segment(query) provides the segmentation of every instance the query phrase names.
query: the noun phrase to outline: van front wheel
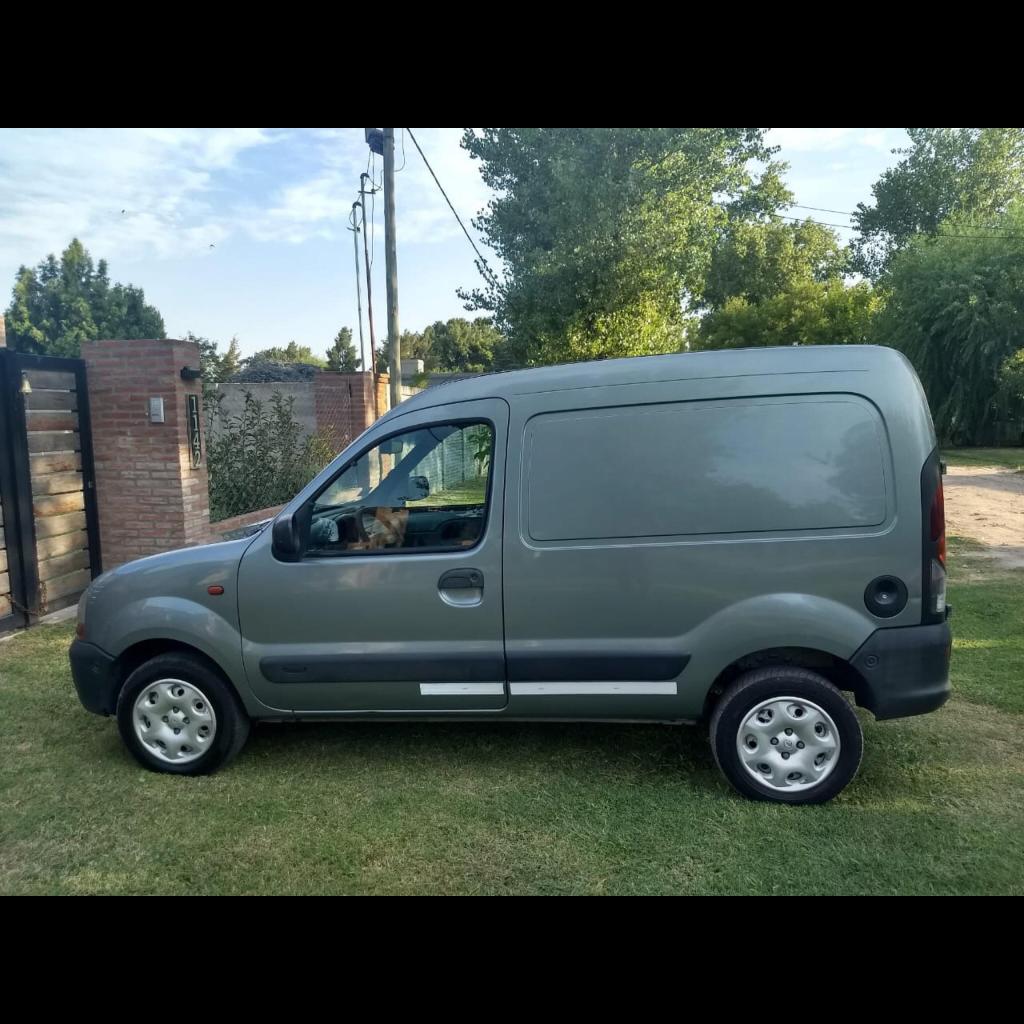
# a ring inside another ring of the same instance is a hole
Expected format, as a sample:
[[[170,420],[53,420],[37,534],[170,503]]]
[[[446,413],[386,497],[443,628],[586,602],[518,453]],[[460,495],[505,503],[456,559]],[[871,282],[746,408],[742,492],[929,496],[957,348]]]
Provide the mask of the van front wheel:
[[[136,759],[151,770],[180,775],[199,775],[211,773],[230,761],[243,746],[249,731],[249,720],[231,688],[214,669],[198,658],[183,652],[159,655],[142,664],[129,675],[118,698],[117,715],[119,730],[125,744]]]
[[[859,768],[863,749],[863,734],[855,712],[837,688],[818,673],[796,667],[776,666],[752,671],[736,680],[717,702],[710,723],[710,739],[716,762],[733,787],[747,798],[791,804],[821,804],[831,799],[851,781]]]

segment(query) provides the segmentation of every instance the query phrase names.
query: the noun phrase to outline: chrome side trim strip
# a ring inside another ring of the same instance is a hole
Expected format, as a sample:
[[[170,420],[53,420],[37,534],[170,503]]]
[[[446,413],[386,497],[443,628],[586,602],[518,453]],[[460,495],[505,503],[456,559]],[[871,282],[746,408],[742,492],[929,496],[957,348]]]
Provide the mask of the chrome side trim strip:
[[[457,696],[461,695],[470,696],[500,696],[504,694],[504,684],[499,682],[487,683],[456,683],[448,682],[446,683],[421,683],[419,687],[421,696]]]
[[[526,682],[514,682],[510,684],[511,696],[562,695],[623,695],[632,696],[677,695],[677,682],[624,682],[556,682],[548,683]]]

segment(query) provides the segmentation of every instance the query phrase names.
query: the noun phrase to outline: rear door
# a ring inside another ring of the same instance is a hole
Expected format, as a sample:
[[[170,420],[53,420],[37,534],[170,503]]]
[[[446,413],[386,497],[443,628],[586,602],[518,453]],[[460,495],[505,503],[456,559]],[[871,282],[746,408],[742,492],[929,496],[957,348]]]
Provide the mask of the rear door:
[[[245,554],[239,570],[239,602],[246,673],[258,698],[271,707],[300,712],[450,712],[501,709],[506,703],[502,609],[502,517],[508,408],[502,400],[490,399],[422,410],[396,419],[386,433],[373,433],[311,502],[310,538],[304,557],[295,563],[278,561],[271,550],[271,531],[267,529]]]

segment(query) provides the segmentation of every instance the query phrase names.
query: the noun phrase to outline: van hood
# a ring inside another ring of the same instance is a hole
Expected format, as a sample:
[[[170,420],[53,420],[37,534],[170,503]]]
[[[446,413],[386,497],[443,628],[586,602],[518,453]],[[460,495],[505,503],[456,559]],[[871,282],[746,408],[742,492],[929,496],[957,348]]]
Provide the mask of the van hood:
[[[107,577],[116,579],[141,575],[150,579],[153,575],[193,568],[200,571],[214,570],[218,566],[235,569],[243,553],[254,539],[254,535],[238,539],[172,550],[127,562],[105,573],[94,581],[94,585]]]

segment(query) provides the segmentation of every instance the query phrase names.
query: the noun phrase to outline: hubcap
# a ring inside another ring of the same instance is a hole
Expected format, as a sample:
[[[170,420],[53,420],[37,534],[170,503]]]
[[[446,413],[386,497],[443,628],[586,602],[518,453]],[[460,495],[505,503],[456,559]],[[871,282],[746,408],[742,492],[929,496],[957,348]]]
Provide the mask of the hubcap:
[[[168,763],[181,764],[196,760],[209,749],[215,737],[217,724],[214,710],[207,697],[197,686],[183,680],[161,679],[144,688],[136,699],[133,712],[135,734],[148,751],[160,760]]]
[[[805,790],[818,785],[831,774],[839,759],[840,739],[837,727],[827,712],[814,703],[803,698],[777,697],[761,702],[750,711],[740,726],[737,735],[737,751],[744,768],[760,785],[771,790],[792,791]]]

